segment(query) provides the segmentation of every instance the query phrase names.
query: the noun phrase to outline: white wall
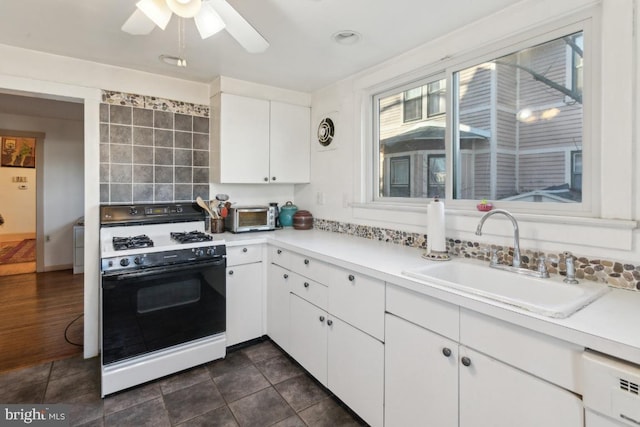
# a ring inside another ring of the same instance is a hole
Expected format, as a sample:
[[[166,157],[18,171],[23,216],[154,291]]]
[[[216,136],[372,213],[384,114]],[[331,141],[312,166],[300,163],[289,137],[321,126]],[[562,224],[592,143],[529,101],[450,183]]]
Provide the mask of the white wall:
[[[413,232],[426,233],[426,207],[373,206],[366,193],[366,169],[371,167],[366,148],[371,142],[369,97],[379,87],[390,81],[410,80],[429,70],[443,69],[451,58],[468,56],[471,51],[492,49],[496,44],[506,44],[514,34],[547,25],[552,21],[591,10],[595,2],[588,0],[567,0],[562,2],[544,0],[522,2],[443,37],[314,93],[312,100],[312,125],[317,126],[321,117],[332,112],[336,118],[336,150],[320,151],[312,141],[311,184],[295,186],[295,203],[308,209],[318,218],[385,227]],[[637,173],[632,163],[640,159],[636,148],[634,117],[640,113],[634,110],[638,94],[631,91],[640,77],[635,66],[638,46],[633,34],[634,0],[604,0],[598,8],[601,12],[601,21],[595,20],[594,29],[599,38],[601,59],[594,70],[594,111],[596,124],[590,132],[596,142],[593,169],[596,180],[592,197],[594,218],[552,216],[520,212],[522,247],[552,251],[570,250],[579,255],[626,260],[636,264],[640,262],[639,237],[635,221],[640,219],[640,190],[637,185]],[[477,241],[508,245],[512,244],[512,228],[504,221],[489,221],[486,235],[479,239],[473,232],[480,216],[479,212],[457,208],[449,201],[447,213],[447,236]]]

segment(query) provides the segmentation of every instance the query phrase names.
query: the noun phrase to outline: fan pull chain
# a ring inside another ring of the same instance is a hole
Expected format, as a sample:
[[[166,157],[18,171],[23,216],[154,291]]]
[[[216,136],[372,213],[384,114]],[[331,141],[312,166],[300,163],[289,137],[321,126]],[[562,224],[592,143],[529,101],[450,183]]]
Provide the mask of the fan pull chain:
[[[184,18],[180,17],[178,21],[178,44],[179,58],[177,64],[178,67],[187,67],[187,62],[184,57],[184,53],[186,49],[185,33],[184,22]]]

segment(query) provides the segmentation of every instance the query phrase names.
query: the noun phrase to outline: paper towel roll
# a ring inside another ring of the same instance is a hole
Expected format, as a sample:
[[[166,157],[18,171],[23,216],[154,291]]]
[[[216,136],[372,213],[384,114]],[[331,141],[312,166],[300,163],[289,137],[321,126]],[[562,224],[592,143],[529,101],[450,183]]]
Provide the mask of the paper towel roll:
[[[442,252],[446,252],[445,229],[445,216],[444,203],[438,199],[435,199],[427,205],[427,213],[428,216],[427,221],[427,254],[433,251]]]

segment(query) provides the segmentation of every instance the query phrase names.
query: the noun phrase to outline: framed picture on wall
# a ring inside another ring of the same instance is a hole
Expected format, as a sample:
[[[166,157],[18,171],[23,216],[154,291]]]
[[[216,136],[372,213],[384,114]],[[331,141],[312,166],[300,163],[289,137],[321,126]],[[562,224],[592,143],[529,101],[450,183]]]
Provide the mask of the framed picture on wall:
[[[2,137],[2,140],[0,164],[3,167],[12,167],[35,168],[35,158],[36,138]]]

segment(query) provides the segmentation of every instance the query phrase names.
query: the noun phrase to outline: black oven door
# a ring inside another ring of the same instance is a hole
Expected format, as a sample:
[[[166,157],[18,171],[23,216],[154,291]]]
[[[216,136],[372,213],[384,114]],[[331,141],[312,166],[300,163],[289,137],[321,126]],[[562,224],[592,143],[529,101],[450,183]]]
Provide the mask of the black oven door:
[[[224,332],[226,327],[225,276],[226,259],[202,263],[193,263],[147,269],[140,271],[102,276],[102,348],[104,365],[178,345]]]

